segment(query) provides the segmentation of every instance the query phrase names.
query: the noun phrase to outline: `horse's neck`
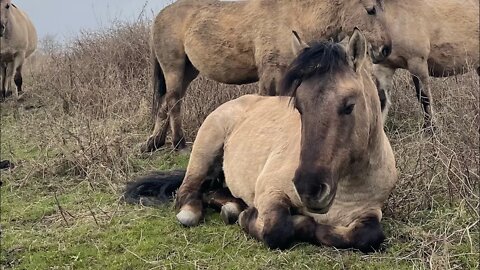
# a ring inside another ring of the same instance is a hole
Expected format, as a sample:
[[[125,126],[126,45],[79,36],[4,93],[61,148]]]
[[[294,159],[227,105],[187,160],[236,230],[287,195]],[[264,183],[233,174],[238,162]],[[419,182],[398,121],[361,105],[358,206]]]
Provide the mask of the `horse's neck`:
[[[338,0],[321,1],[315,0],[290,0],[286,1],[279,1],[281,5],[284,5],[284,14],[290,18],[292,30],[295,30],[301,34],[302,38],[307,42],[329,39],[330,38],[335,38],[342,30],[342,25],[340,21],[340,16],[338,16],[342,10],[342,6]]]

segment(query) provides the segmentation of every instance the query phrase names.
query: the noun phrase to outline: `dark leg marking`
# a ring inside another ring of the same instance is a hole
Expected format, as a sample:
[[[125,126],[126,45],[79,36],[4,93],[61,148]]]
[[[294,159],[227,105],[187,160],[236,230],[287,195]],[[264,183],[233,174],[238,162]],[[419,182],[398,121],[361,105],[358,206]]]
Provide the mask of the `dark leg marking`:
[[[420,79],[414,75],[412,75],[412,79],[414,83],[417,98],[419,101],[421,103],[424,115],[424,124],[423,128],[425,129],[429,129],[431,132],[432,124],[432,118],[430,106],[430,99],[428,95],[425,92],[420,82]]]
[[[21,72],[17,70],[14,77],[14,82],[17,87],[18,92],[20,93],[24,90],[22,90],[23,80]]]
[[[224,222],[229,225],[236,223],[241,212],[247,208],[247,205],[240,199],[234,197],[231,193],[228,188],[222,188],[217,190],[210,192],[204,195],[203,200],[209,206],[215,209],[220,211],[221,216]]]
[[[380,249],[381,244],[385,238],[383,231],[377,217],[366,217],[356,221],[354,227],[336,227],[328,225],[318,224],[316,231],[316,237],[318,241],[318,244],[322,244],[328,246],[332,246],[341,249],[354,248],[366,253],[375,251]]]
[[[244,211],[239,218],[239,222],[243,230],[255,238],[264,242],[270,249],[285,249],[291,246],[294,240],[295,234],[294,223],[288,208],[283,205],[279,204],[273,206],[261,216],[259,214],[256,208],[251,207]],[[260,217],[263,222],[263,226],[260,225],[258,221]]]

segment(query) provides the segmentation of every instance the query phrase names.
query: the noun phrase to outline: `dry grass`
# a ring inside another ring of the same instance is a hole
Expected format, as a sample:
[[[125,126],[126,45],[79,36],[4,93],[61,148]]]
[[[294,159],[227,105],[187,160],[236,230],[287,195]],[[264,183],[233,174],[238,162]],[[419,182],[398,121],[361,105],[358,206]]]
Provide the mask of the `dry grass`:
[[[171,163],[168,151],[146,156],[139,155],[138,144],[146,139],[151,129],[150,106],[152,93],[149,84],[150,72],[148,62],[148,21],[139,21],[134,24],[117,23],[110,28],[97,33],[85,32],[65,47],[48,43],[43,53],[32,59],[25,77],[27,95],[19,108],[11,102],[2,105],[2,131],[11,141],[2,141],[2,158],[10,158],[19,165],[8,179],[8,192],[21,194],[27,186],[48,194],[65,191],[67,187],[86,182],[95,190],[101,190],[118,196],[127,180],[136,173],[162,166],[167,169]],[[432,83],[438,132],[433,138],[424,138],[419,130],[422,122],[419,106],[406,71],[396,76],[390,113],[386,128],[393,144],[400,176],[399,183],[384,210],[390,235],[388,246],[393,246],[398,261],[409,262],[419,268],[443,269],[472,267],[472,258],[478,255],[479,185],[479,79],[475,73],[444,79],[435,79]],[[184,104],[184,123],[188,140],[192,141],[199,126],[208,113],[222,103],[246,93],[255,92],[256,85],[242,87],[221,85],[199,77],[189,88]],[[58,177],[62,178],[60,183],[52,183]],[[61,221],[57,212],[56,219]],[[381,253],[376,259],[381,260]]]

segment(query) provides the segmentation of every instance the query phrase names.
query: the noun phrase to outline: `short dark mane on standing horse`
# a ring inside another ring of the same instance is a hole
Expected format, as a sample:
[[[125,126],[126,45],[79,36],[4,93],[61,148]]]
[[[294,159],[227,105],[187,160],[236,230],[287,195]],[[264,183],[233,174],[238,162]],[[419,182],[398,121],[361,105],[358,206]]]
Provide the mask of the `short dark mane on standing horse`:
[[[333,73],[345,71],[349,68],[346,51],[342,46],[336,43],[328,42],[319,42],[303,50],[299,54],[289,66],[282,79],[280,86],[279,93],[286,96],[288,95],[295,96],[296,90],[302,82],[314,76],[320,76],[327,73]]]

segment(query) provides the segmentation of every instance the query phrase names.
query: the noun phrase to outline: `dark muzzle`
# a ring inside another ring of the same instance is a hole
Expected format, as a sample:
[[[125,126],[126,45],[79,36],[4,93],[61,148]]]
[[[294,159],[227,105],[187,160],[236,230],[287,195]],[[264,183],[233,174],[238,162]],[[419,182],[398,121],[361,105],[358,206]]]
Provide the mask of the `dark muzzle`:
[[[372,47],[369,48],[372,61],[375,64],[377,64],[384,61],[385,60],[389,57],[392,51],[392,47],[389,45],[384,45],[383,47],[382,45],[378,51],[373,50]]]
[[[295,188],[301,200],[303,205],[311,212],[322,214],[327,212],[331,204],[332,198],[332,174],[325,170],[322,170],[314,172],[308,172],[304,170],[299,169],[296,173],[294,181]]]

